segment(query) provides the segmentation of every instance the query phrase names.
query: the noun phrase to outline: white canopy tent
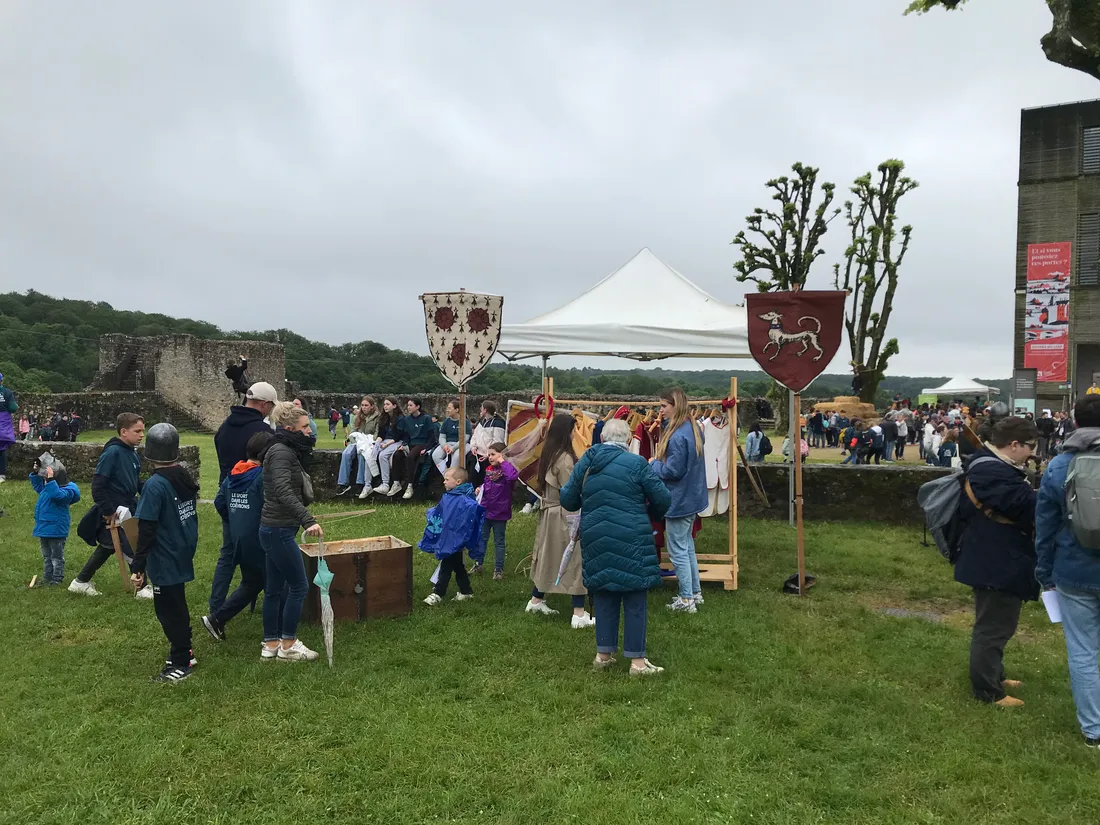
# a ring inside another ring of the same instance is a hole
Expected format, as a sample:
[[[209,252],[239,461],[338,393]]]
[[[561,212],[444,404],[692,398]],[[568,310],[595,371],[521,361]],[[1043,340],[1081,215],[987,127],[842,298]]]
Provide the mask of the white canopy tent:
[[[587,356],[610,355],[645,361],[681,356],[715,358],[750,358],[745,308],[719,302],[652,253],[645,247],[625,264],[571,302],[522,324],[503,324],[497,352],[510,361],[557,355]]]
[[[968,396],[999,394],[1000,390],[962,377],[957,377],[936,388],[925,388],[922,394],[957,397],[961,398]]]

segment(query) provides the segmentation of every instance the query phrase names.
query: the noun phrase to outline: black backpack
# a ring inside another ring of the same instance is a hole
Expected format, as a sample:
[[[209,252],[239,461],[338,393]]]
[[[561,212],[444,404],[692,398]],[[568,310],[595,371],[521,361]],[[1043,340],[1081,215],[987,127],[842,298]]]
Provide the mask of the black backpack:
[[[761,433],[761,437],[759,447],[761,457],[770,455],[773,451],[773,446],[767,434]]]

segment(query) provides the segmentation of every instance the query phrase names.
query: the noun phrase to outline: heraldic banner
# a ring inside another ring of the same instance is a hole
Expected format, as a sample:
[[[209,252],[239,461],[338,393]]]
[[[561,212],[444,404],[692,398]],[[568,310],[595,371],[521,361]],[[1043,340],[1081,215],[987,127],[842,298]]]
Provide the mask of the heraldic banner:
[[[453,293],[431,293],[420,296],[424,306],[426,332],[430,352],[441,373],[457,388],[462,389],[466,383],[483,371],[496,351],[501,331],[501,313],[504,297],[460,291]]]
[[[801,290],[755,293],[746,295],[748,340],[752,356],[767,374],[792,391],[801,392],[828,367],[839,348],[843,332],[846,295],[845,291],[811,291]]]

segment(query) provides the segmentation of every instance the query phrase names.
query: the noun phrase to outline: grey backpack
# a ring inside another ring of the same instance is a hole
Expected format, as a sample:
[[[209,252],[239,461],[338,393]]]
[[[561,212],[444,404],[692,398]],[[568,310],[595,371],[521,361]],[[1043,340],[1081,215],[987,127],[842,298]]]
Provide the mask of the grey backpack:
[[[1085,549],[1100,552],[1100,441],[1096,441],[1085,451],[1075,453],[1070,462],[1064,489],[1066,498],[1066,505],[1071,529],[1078,543]]]
[[[928,532],[933,539],[940,553],[953,565],[957,560],[961,535],[959,519],[959,504],[964,493],[965,471],[960,467],[950,474],[937,478],[922,485],[918,490],[917,501],[925,515]],[[989,456],[982,456],[971,461],[967,469],[980,463],[1000,460]]]

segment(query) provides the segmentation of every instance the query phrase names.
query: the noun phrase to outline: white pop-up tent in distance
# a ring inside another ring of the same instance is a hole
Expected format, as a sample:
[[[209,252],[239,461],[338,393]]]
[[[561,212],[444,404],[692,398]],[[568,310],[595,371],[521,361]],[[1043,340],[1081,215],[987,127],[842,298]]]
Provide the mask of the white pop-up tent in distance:
[[[922,393],[928,395],[949,396],[961,398],[970,396],[993,395],[999,394],[1000,390],[963,377],[955,377],[938,388],[925,388]]]
[[[646,247],[625,264],[571,302],[522,324],[503,324],[497,352],[509,361],[558,355],[585,356],[610,355],[645,361],[674,357],[749,358],[746,309],[716,300],[654,254]]]
[[[644,247],[632,259],[571,302],[523,324],[503,324],[497,353],[511,361],[541,356],[544,370],[543,393],[553,397],[553,379],[545,377],[546,360],[551,356],[617,356],[644,362],[674,357],[751,358],[747,336],[746,308],[723,303],[705,292]],[[699,554],[700,579],[722,583],[725,589],[737,589],[737,439],[731,437],[729,449],[729,549],[727,554]],[[737,378],[730,378],[730,398],[737,395]],[[597,406],[620,405],[619,401],[597,402]]]

